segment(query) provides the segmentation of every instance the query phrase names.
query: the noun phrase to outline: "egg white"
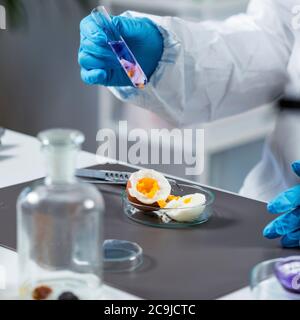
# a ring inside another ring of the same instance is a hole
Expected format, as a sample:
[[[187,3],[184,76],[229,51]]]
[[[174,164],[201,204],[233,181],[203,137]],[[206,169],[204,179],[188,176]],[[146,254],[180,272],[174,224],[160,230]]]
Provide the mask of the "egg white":
[[[195,220],[200,217],[203,212],[205,208],[206,198],[204,194],[197,193],[193,194],[187,195],[175,200],[175,199],[169,202],[164,209],[166,214],[172,219],[179,222],[190,222]],[[185,203],[184,201],[189,198],[192,200],[188,203]]]
[[[171,191],[171,186],[167,179],[160,173],[152,169],[142,169],[132,174],[129,179],[131,186],[128,190],[128,191],[130,195],[131,196],[135,198],[139,201],[144,204],[149,204],[149,205],[153,204],[159,200],[166,200],[169,195],[170,195]],[[144,194],[139,192],[136,188],[137,182],[143,178],[150,178],[155,179],[158,183],[160,189],[157,192],[153,198],[147,198]]]

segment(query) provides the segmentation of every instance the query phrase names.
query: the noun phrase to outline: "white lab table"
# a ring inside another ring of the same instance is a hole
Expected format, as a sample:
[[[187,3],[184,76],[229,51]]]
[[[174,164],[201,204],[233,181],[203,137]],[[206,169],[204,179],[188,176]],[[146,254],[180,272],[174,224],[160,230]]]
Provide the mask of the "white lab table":
[[[40,153],[40,145],[36,138],[9,130],[7,130],[5,135],[2,140],[3,143],[0,147],[0,188],[6,187],[40,178],[45,176],[42,157]],[[0,247],[0,283],[5,284],[3,287],[0,285],[0,299],[13,299],[17,298],[17,253],[7,248]],[[123,291],[104,285],[103,288],[103,299],[121,300],[126,299],[130,300],[139,298]],[[99,163],[99,158],[93,154],[85,152],[81,152],[78,161],[78,168],[83,167],[91,166]],[[243,300],[252,299],[250,289],[247,287],[220,298],[224,300]]]

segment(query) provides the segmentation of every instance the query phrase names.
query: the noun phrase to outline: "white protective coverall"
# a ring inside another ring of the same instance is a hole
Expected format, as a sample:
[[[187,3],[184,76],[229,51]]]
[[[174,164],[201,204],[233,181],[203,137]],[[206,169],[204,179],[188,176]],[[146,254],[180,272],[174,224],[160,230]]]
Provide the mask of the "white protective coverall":
[[[282,94],[289,76],[300,90],[300,0],[251,0],[246,13],[234,16],[222,22],[189,22],[173,17],[162,17],[146,15],[156,23],[164,37],[164,52],[161,60],[149,83],[144,90],[126,87],[110,89],[120,99],[150,110],[178,124],[186,124],[211,121],[246,111],[276,99]],[[300,114],[284,112],[280,117],[275,130],[266,143],[261,161],[246,178],[240,193],[245,196],[267,201],[278,193],[297,183],[298,179],[291,171],[290,166],[293,161],[300,160]],[[125,12],[126,16],[146,16],[135,12]]]

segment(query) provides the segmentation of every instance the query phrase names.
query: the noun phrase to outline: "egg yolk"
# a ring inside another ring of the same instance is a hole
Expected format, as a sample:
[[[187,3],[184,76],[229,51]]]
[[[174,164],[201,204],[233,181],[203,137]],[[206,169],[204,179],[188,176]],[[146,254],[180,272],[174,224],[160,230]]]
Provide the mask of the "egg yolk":
[[[169,201],[175,200],[179,200],[180,198],[180,196],[170,195],[169,195],[167,199]]]
[[[189,198],[184,199],[184,201],[182,201],[186,204],[189,204],[191,202],[192,198],[191,197]]]
[[[168,203],[164,200],[158,200],[157,202],[160,208],[165,208],[167,204]]]
[[[133,77],[135,73],[134,70],[135,69],[131,69],[127,71],[128,76],[131,78]]]
[[[137,182],[136,187],[137,191],[141,193],[148,198],[151,199],[155,196],[158,190],[160,190],[157,180],[156,180],[152,178],[142,178]]]
[[[165,208],[168,203],[173,200],[177,200],[176,201],[180,199],[181,198],[180,196],[170,195],[169,195],[166,200],[164,200],[162,199],[157,201],[158,204],[160,208]]]

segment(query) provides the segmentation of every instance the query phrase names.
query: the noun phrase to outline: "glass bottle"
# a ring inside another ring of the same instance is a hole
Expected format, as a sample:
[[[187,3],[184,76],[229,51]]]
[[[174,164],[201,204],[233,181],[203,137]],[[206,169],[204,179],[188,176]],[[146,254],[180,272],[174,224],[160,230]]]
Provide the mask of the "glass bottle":
[[[38,136],[42,144],[42,150],[46,159],[47,175],[44,181],[25,189],[20,195],[17,204],[17,225],[19,264],[19,287],[20,297],[24,299],[92,299],[97,297],[100,292],[102,276],[102,216],[104,209],[104,201],[98,190],[92,185],[78,181],[75,177],[75,168],[76,156],[84,140],[84,136],[80,132],[66,129],[53,129],[42,132]]]

